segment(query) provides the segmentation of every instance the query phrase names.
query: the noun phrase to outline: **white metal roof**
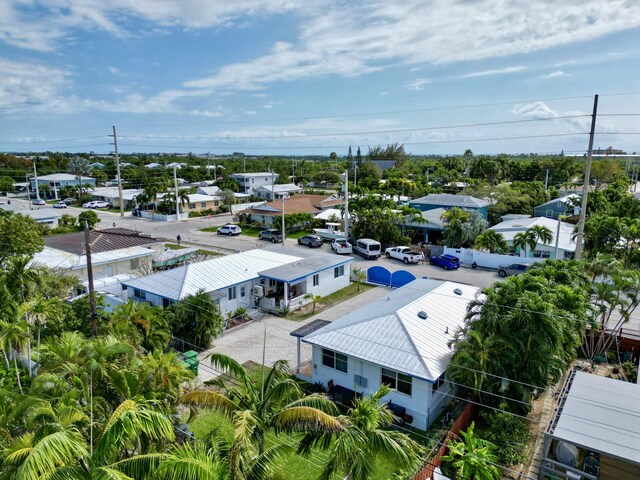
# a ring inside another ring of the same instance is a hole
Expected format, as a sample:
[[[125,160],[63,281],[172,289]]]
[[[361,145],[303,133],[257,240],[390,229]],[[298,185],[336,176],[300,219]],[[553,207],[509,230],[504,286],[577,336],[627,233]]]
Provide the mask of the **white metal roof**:
[[[472,208],[478,208],[490,205],[492,203],[484,199],[480,199],[467,195],[441,194],[429,194],[429,195],[408,201],[411,204],[417,204],[436,205],[449,207]]]
[[[27,206],[23,204],[14,204],[8,205],[7,204],[0,206],[2,210],[8,211],[30,217],[37,222],[51,220],[49,221],[54,221],[62,215],[59,211],[48,206],[43,206],[42,208],[36,207],[32,210],[29,210]]]
[[[334,215],[339,219],[343,219],[343,214],[341,210],[339,209],[329,208],[319,212],[316,216],[315,214],[314,218],[322,220],[327,220]]]
[[[256,189],[258,191],[264,191],[269,192],[273,189],[274,193],[279,192],[277,193],[285,192],[298,191],[302,191],[302,188],[294,184],[276,184],[272,186],[262,186]]]
[[[220,192],[220,188],[216,186],[202,186],[197,189],[197,192],[206,195],[214,195]]]
[[[350,257],[343,257],[324,253],[320,253],[302,259],[298,261],[260,271],[259,276],[287,282],[292,282],[307,277],[320,271],[346,264],[354,260]]]
[[[418,279],[367,305],[354,311],[302,339],[306,342],[326,348],[419,378],[433,382],[446,370],[451,354],[448,344],[457,328],[463,327],[468,303],[475,298],[480,289],[467,285],[431,279]],[[420,311],[426,312],[428,318],[424,319],[417,316]],[[461,290],[461,296],[455,293],[456,288]]]
[[[101,187],[90,191],[90,196],[98,196],[106,198],[112,198],[114,199],[119,198],[119,192],[117,187]],[[122,192],[123,196],[123,200],[134,200],[136,196],[144,191],[141,189],[123,189]]]
[[[220,197],[201,194],[195,193],[197,194],[189,194],[188,197],[190,203],[193,202],[209,202],[217,200],[220,200]]]
[[[128,286],[169,299],[178,300],[194,294],[200,290],[211,292],[222,289],[258,278],[260,271],[301,260],[301,257],[260,249],[256,249],[187,265],[123,283]]]
[[[557,423],[549,429],[549,434],[557,439],[630,462],[640,465],[640,385],[578,371],[572,373],[573,377],[572,382],[557,417]]]
[[[489,228],[501,233],[507,242],[512,242],[516,234],[523,232],[536,225],[544,226],[550,229],[552,233],[552,241],[546,246],[554,247],[556,240],[556,234],[558,226],[558,220],[544,217],[532,217],[528,218],[519,218],[504,221]],[[566,222],[560,222],[559,249],[567,251],[575,251],[576,244],[573,238],[574,225]]]
[[[273,175],[274,177],[278,177],[278,173],[264,172],[254,172],[250,173],[235,173],[230,175],[230,177],[235,178],[250,177],[270,177]]]
[[[580,199],[582,195],[574,194],[570,194],[559,198],[553,199],[537,206],[534,208],[539,208],[555,204],[559,202],[566,204],[568,206],[573,206],[576,200]]]
[[[86,256],[60,250],[45,246],[43,250],[34,254],[33,258],[29,265],[41,266],[45,266],[53,269],[57,268],[74,270],[86,267]],[[97,253],[92,254],[92,265],[99,265],[112,263],[124,260],[138,258],[148,256],[153,256],[156,252],[151,249],[137,246]]]
[[[38,177],[38,181],[64,181],[77,180],[77,176],[71,174],[63,173],[55,173],[57,174],[42,175]],[[95,178],[82,176],[80,180],[93,180]]]

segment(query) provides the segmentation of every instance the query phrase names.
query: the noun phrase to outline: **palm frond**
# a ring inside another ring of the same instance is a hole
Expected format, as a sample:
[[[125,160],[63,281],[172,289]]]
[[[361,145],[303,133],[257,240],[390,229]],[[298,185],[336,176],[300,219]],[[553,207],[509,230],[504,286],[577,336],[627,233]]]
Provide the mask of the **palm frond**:
[[[320,431],[328,433],[336,433],[342,431],[343,427],[339,419],[316,408],[305,406],[297,406],[284,409],[274,419],[274,427],[277,432],[316,431]]]
[[[200,446],[196,445],[185,444],[177,448],[163,460],[160,466],[153,477],[159,480],[222,480],[227,478],[225,465],[221,462],[206,449]]]
[[[268,449],[251,461],[250,465],[245,474],[245,480],[266,480],[272,477],[272,476],[276,471],[277,464],[290,449],[289,445],[279,444]]]
[[[221,370],[244,383],[245,384],[250,382],[246,369],[239,363],[233,359],[223,354],[212,353],[208,357],[204,357],[210,359],[211,365],[213,368]]]
[[[211,390],[197,390],[188,393],[182,396],[179,401],[180,403],[191,406],[195,406],[219,411],[230,417],[234,411],[238,410],[238,406],[233,401],[223,394],[219,392]]]
[[[138,479],[141,478],[149,478],[154,471],[159,468],[162,463],[171,457],[166,453],[153,453],[151,454],[135,455],[135,456],[121,460],[110,465],[109,467],[120,471],[131,477]]]
[[[315,408],[331,415],[336,416],[341,413],[335,403],[328,398],[325,394],[315,393],[303,397],[288,404],[285,408],[300,406],[305,406]]]
[[[53,471],[56,467],[63,466],[75,461],[76,459],[88,456],[87,448],[79,435],[65,431],[60,431],[47,436],[43,438],[36,444],[35,444],[18,469],[19,477],[25,480],[38,480],[43,476]]]

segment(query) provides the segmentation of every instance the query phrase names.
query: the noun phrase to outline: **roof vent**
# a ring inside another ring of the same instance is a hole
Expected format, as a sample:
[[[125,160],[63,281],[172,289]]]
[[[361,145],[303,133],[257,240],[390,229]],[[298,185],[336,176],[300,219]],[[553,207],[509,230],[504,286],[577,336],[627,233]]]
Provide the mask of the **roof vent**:
[[[462,295],[463,292],[462,291],[460,288],[456,288],[454,291],[455,294],[458,295]]]
[[[445,334],[448,335],[449,333],[448,325],[445,330]]]
[[[425,320],[429,317],[428,316],[427,312],[423,311],[419,311],[417,314],[418,317],[424,320]]]

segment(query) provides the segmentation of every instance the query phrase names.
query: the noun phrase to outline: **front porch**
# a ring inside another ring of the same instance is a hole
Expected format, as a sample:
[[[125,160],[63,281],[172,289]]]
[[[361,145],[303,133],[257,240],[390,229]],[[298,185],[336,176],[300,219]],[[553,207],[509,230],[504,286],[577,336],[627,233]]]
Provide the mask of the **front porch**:
[[[299,309],[313,300],[306,298],[307,292],[306,278],[293,282],[289,282],[272,279],[265,279],[263,286],[264,294],[259,300],[258,307],[263,310],[276,313],[280,313],[285,310],[292,311]]]

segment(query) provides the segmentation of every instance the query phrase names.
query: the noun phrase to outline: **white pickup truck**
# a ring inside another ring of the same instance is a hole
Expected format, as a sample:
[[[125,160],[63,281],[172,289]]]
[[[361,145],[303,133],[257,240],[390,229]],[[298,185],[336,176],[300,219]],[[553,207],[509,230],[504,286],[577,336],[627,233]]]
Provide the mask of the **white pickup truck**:
[[[418,263],[424,260],[424,255],[420,252],[416,252],[412,251],[410,247],[404,246],[399,246],[395,247],[390,247],[385,250],[385,255],[387,259],[392,258],[396,259],[401,260],[406,264],[413,263]]]
[[[353,251],[352,246],[346,239],[342,238],[335,238],[331,243],[331,248],[338,254],[351,254]]]

